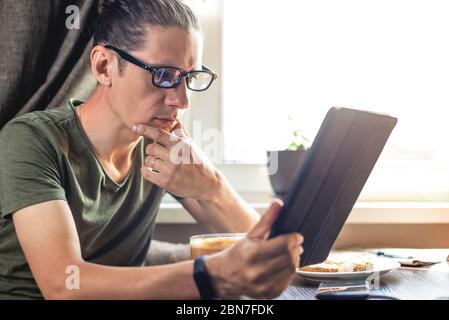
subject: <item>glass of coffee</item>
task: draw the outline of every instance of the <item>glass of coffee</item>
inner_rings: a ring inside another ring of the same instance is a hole
[[[240,240],[245,236],[245,233],[213,233],[209,234],[205,234],[197,235],[190,237],[190,246],[191,258],[194,259],[199,256],[212,254],[223,250],[231,246]]]

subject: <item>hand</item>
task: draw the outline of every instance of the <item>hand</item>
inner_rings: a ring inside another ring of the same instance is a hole
[[[303,237],[298,233],[292,233],[278,236],[268,240],[269,233],[283,205],[280,200],[275,200],[260,221],[247,235],[244,239],[225,251],[209,256],[206,262],[206,266],[211,276],[214,287],[219,297],[226,298],[235,297],[241,295],[245,295],[255,298],[273,298],[279,295],[292,281],[297,267],[299,267],[300,256],[303,251],[302,247]]]
[[[188,197],[200,200],[209,200],[215,197],[219,183],[219,176],[211,163],[198,147],[196,146],[180,120],[171,133],[162,129],[149,126],[144,124],[135,125],[135,133],[146,137],[155,141],[147,146],[145,151],[146,155],[144,163],[141,169],[143,178],[168,191],[169,192],[181,197]]]

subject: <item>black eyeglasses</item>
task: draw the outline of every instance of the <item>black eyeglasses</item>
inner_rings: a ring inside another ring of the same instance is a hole
[[[119,49],[109,45],[105,45],[105,47],[114,51],[123,59],[150,72],[152,75],[152,83],[157,87],[165,89],[175,88],[179,85],[184,77],[186,77],[187,86],[190,90],[197,91],[204,91],[208,89],[212,83],[217,78],[217,74],[205,66],[201,66],[203,70],[193,70],[189,72],[179,68],[168,66],[149,66],[127,53]]]

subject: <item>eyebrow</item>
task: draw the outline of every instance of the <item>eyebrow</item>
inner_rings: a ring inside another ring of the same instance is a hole
[[[176,66],[175,64],[167,63],[154,63],[152,64],[148,64],[149,66],[160,67],[171,67],[175,68],[180,69],[187,72],[198,71],[199,71],[203,70],[203,66],[201,65],[197,68],[194,67],[189,69],[185,69],[181,67]]]
[[[142,59],[136,57],[134,58],[140,61],[140,62],[145,64],[151,67],[170,67],[178,69],[180,69],[187,72],[198,71],[202,71],[203,69],[203,65],[200,64],[199,68],[195,68],[195,67],[189,69],[185,69],[181,67],[176,66],[175,64],[167,63],[148,63],[146,62]],[[131,56],[132,55],[128,54],[122,50],[120,51],[123,52],[129,56]]]
[[[193,68],[191,69],[185,69],[174,65],[169,63],[168,64],[160,63],[156,63],[152,64],[148,64],[149,66],[160,67],[170,67],[178,69],[180,69],[187,72],[203,70],[201,66],[200,69]]]

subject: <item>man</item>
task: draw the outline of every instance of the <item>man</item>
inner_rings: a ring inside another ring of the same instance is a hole
[[[94,45],[90,55],[93,73],[98,83],[96,90],[85,103],[71,99],[68,105],[47,111],[31,113],[13,120],[0,133],[0,211],[1,215],[0,240],[0,298],[98,299],[191,299],[245,295],[264,298],[276,296],[289,284],[299,263],[302,239],[299,234],[289,234],[266,240],[282,204],[276,200],[262,218],[241,200],[226,180],[190,141],[181,121],[182,112],[189,107],[189,98],[191,90],[202,91],[209,87],[216,75],[201,64],[202,37],[197,21],[190,9],[176,0],[102,1],[94,35]],[[159,204],[165,190],[175,195],[194,218],[212,231],[231,232],[249,232],[245,238],[229,249],[208,257],[164,266],[141,267],[150,243]],[[68,274],[73,270],[79,277],[79,285],[67,283]],[[189,150],[187,163],[175,161],[181,150]]]

